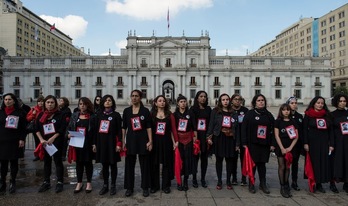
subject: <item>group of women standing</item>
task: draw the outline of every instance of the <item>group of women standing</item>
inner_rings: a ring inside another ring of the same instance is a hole
[[[238,156],[243,164],[244,154],[249,155],[253,162],[252,176],[249,175],[249,192],[256,193],[254,176],[257,169],[260,183],[258,188],[266,194],[270,193],[266,180],[266,165],[272,152],[276,153],[278,161],[278,172],[281,188],[280,192],[283,197],[291,197],[290,188],[298,191],[298,163],[300,154],[308,153],[313,167],[316,191],[325,192],[321,183],[330,182],[330,189],[337,194],[335,182],[344,181],[343,189],[348,192],[348,168],[347,148],[348,124],[347,97],[341,94],[334,97],[331,104],[338,109],[332,112],[329,111],[324,98],[319,96],[312,99],[303,117],[297,110],[297,98],[291,97],[280,107],[276,120],[267,109],[267,99],[261,94],[255,95],[251,103],[252,108],[249,110],[242,105],[242,97],[238,94],[231,95],[223,94],[218,98],[216,106],[212,109],[208,104],[208,97],[205,91],[198,91],[192,105],[189,109],[187,98],[181,95],[177,98],[176,112],[171,112],[169,103],[163,94],[154,99],[151,110],[147,109],[142,103],[142,92],[134,89],[131,93],[131,106],[124,109],[122,117],[116,110],[116,103],[112,95],[97,96],[93,103],[86,97],[79,98],[78,107],[71,116],[60,109],[57,99],[51,95],[39,98],[36,106],[26,115],[19,107],[17,98],[12,94],[6,94],[0,110],[0,157],[1,169],[0,194],[6,193],[6,176],[10,162],[11,172],[9,192],[13,194],[16,190],[16,177],[18,170],[18,152],[13,152],[24,146],[26,121],[35,120],[36,156],[44,161],[44,180],[38,192],[43,192],[51,188],[50,182],[52,159],[55,163],[57,179],[55,193],[63,191],[63,163],[65,139],[76,138],[74,131],[83,135],[83,144],[79,146],[69,146],[68,160],[76,162],[77,183],[74,193],[79,193],[84,189],[86,193],[91,193],[92,187],[93,159],[102,164],[102,175],[105,183],[98,194],[116,195],[117,163],[121,161],[121,156],[125,156],[125,169],[124,186],[127,196],[131,196],[134,191],[135,166],[138,155],[141,172],[141,186],[144,198],[161,189],[165,193],[171,193],[171,181],[176,176],[178,190],[185,191],[189,190],[188,182],[189,176],[192,175],[192,187],[198,187],[197,173],[200,160],[200,182],[202,187],[207,187],[206,176],[209,155],[214,154],[216,158],[215,166],[217,177],[216,189],[221,190],[223,186],[222,177],[223,159],[226,163],[226,188],[231,190],[233,185],[238,184],[237,173]],[[247,175],[242,173],[240,185],[247,185]],[[82,180],[84,171],[86,172],[87,182],[85,188]],[[51,154],[47,151],[52,147],[57,149]],[[174,150],[178,151],[179,157],[175,156]],[[289,184],[290,168],[292,180]],[[178,158],[183,162],[179,165]],[[111,175],[111,184],[108,183]]]

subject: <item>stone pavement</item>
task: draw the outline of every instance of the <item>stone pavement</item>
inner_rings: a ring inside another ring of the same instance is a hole
[[[137,163],[136,172],[135,190],[133,196],[129,197],[125,197],[123,186],[124,168],[124,159],[118,165],[117,194],[113,196],[107,194],[101,197],[98,193],[102,186],[103,182],[99,175],[100,169],[100,164],[95,164],[92,184],[94,190],[89,194],[82,192],[78,194],[73,194],[76,182],[74,171],[74,164],[69,164],[64,162],[66,169],[64,192],[57,194],[54,192],[55,182],[53,169],[52,182],[52,188],[48,191],[41,193],[37,192],[42,182],[43,170],[43,162],[32,162],[33,156],[32,150],[26,150],[24,161],[20,161],[20,171],[17,180],[17,191],[15,194],[0,196],[0,205],[106,205],[188,205],[192,206],[196,205],[200,206],[221,205],[304,205],[308,206],[333,205],[348,205],[348,196],[342,189],[342,183],[336,184],[341,193],[335,194],[328,189],[329,184],[323,184],[326,190],[326,194],[318,193],[309,193],[307,181],[302,178],[303,174],[303,156],[300,160],[299,185],[302,191],[292,191],[293,198],[283,198],[280,194],[280,189],[277,171],[277,162],[276,157],[271,157],[270,161],[267,165],[267,182],[270,188],[271,193],[267,195],[257,188],[256,194],[249,193],[247,186],[234,186],[234,190],[227,190],[225,183],[222,190],[216,190],[216,185],[217,179],[215,171],[215,157],[210,158],[207,175],[208,188],[202,188],[200,184],[198,188],[193,188],[189,179],[189,190],[186,192],[176,190],[176,182],[173,180],[170,194],[166,194],[161,191],[144,198],[140,186],[140,178],[139,163]],[[259,184],[258,177],[256,177],[256,187]],[[240,171],[238,171],[238,181],[240,181]],[[198,172],[198,180],[200,180],[200,172]],[[224,184],[227,179],[223,179]],[[224,172],[223,178],[226,176]]]

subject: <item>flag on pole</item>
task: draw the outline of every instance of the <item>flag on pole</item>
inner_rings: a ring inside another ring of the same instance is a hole
[[[55,23],[50,27],[50,31],[55,30],[56,29],[55,24]]]
[[[169,26],[167,26],[169,30],[170,25],[169,20],[169,9],[168,7],[167,18],[167,24]]]

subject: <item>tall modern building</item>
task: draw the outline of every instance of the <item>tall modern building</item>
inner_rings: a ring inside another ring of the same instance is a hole
[[[333,90],[337,86],[348,86],[348,41],[347,37],[348,33],[348,4],[346,4],[318,18],[303,18],[298,21],[281,32],[275,39],[261,47],[261,48],[252,54],[254,56],[286,56],[303,57],[307,56],[312,57],[329,57],[331,60],[330,64],[333,69],[331,73],[332,85]]]
[[[7,50],[7,55],[14,56],[77,56],[84,55],[83,51],[75,47],[72,43],[72,38],[62,32],[29,10],[23,6],[21,0],[0,0],[0,46]]]
[[[121,50],[121,55],[117,56],[108,55],[104,56],[65,56],[49,57],[45,56],[39,57],[14,57],[8,56],[4,57],[3,71],[5,92],[12,92],[24,100],[36,99],[41,92],[45,95],[51,94],[58,97],[63,96],[67,97],[71,102],[76,103],[80,97],[85,96],[93,98],[97,95],[111,94],[115,97],[117,104],[128,104],[131,90],[138,89],[144,93],[143,102],[150,102],[158,95],[163,94],[173,103],[180,93],[192,101],[198,90],[205,90],[208,94],[210,105],[214,105],[219,96],[223,93],[231,94],[238,93],[244,97],[248,107],[254,95],[261,93],[266,96],[268,104],[276,106],[284,103],[289,96],[297,95],[299,103],[308,104],[315,94],[330,98],[330,59],[326,57],[314,57],[305,56],[301,57],[245,56],[216,56],[216,50],[211,48],[209,36],[207,32],[198,37],[158,37],[154,36],[146,37],[137,37],[130,32],[127,38],[127,47]]]

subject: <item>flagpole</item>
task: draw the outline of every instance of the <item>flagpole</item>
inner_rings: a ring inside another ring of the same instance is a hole
[[[168,38],[169,36],[170,23],[169,19],[170,21],[169,14],[169,8],[168,6],[167,19],[167,24]]]

